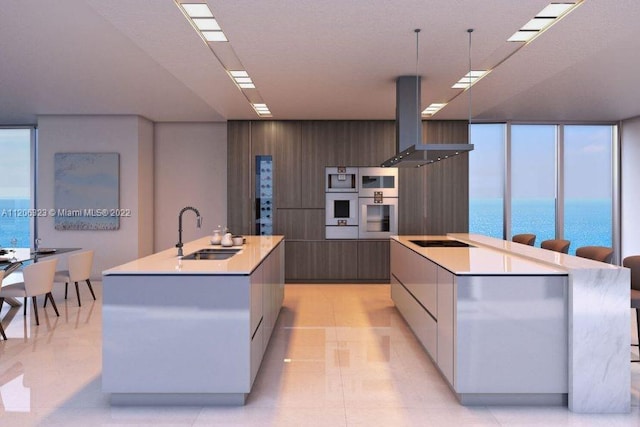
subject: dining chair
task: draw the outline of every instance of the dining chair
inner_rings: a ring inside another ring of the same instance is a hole
[[[17,298],[24,297],[24,315],[26,316],[27,303],[28,297],[32,297],[32,305],[36,320],[36,324],[39,325],[39,320],[37,308],[37,295],[45,295],[45,301],[50,300],[55,312],[58,317],[59,315],[55,302],[51,293],[53,286],[53,280],[57,263],[57,259],[53,259],[48,261],[42,261],[31,264],[23,268],[23,282],[18,282],[2,287],[2,298],[11,297]]]
[[[78,282],[82,281],[86,282],[94,300],[96,300],[95,294],[90,281],[94,254],[93,249],[76,254],[70,255],[68,258],[68,270],[63,270],[55,272],[54,282],[65,282],[65,299],[67,299],[68,289],[68,284],[74,281],[78,303],[78,306],[81,306],[81,302]]]
[[[608,247],[598,246],[585,246],[576,249],[576,256],[606,263],[610,263],[613,255],[613,249]]]
[[[639,313],[640,305],[640,255],[635,255],[624,258],[622,266],[630,269],[631,281],[630,285],[631,289],[630,298],[630,307],[635,310],[639,344],[632,344],[632,346],[640,346],[640,317]],[[640,362],[640,358],[636,360],[630,360],[633,362]]]
[[[2,295],[2,290],[1,285],[5,274],[4,270],[0,270],[0,312],[3,306],[4,298]],[[4,340],[8,340],[7,339],[6,335],[0,320],[0,334],[3,338]]]
[[[567,254],[571,242],[567,240],[557,239],[544,240],[546,241],[541,242],[541,248],[550,250],[562,253]]]
[[[524,244],[526,245],[533,246],[535,242],[536,236],[535,234],[517,234],[512,237],[512,241],[518,243]]]

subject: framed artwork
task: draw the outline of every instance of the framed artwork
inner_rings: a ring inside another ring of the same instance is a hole
[[[119,153],[55,153],[55,191],[54,195],[55,213],[55,230],[119,230]]]

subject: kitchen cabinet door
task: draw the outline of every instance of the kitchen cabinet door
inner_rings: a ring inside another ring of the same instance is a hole
[[[390,242],[387,240],[383,241],[358,241],[358,279],[361,281],[367,280],[388,282],[390,277]]]

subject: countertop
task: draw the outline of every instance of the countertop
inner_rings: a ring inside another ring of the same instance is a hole
[[[526,257],[509,250],[506,246],[501,250],[480,239],[473,239],[477,235],[465,234],[451,234],[446,236],[405,235],[399,236],[392,236],[391,238],[456,275],[568,275],[567,269],[544,262]],[[421,247],[409,241],[413,240],[447,240],[445,239],[462,241],[475,247]],[[551,252],[539,248],[539,251]]]
[[[232,247],[241,249],[237,254],[225,260],[184,260],[177,256],[177,248],[171,248],[146,257],[141,258],[119,266],[103,271],[103,275],[153,275],[157,274],[164,275],[249,275],[275,247],[283,241],[284,236],[245,236],[246,242],[242,247],[238,246]],[[217,245],[211,245],[209,236],[183,244],[183,253],[187,255],[201,249],[221,247]]]
[[[450,238],[474,245],[480,245],[515,254],[532,260],[568,270],[573,269],[615,269],[620,267],[614,265],[566,254],[556,252],[513,242],[477,234],[455,233],[451,233],[447,235]]]

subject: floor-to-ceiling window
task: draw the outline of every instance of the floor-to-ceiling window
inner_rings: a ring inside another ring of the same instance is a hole
[[[571,246],[574,252],[580,246],[594,245],[612,247],[612,190],[613,186],[612,163],[612,143],[615,130],[614,126],[596,126],[568,125],[564,128],[564,238],[572,242]]]
[[[511,235],[523,233],[531,233],[536,234],[538,242],[555,238],[556,232],[555,222],[556,214],[555,206],[556,202],[556,126],[550,125],[511,125]]]
[[[2,174],[0,181],[0,247],[27,247],[31,246],[32,198],[32,150],[33,128],[0,128],[0,170]]]
[[[504,170],[505,124],[485,124],[470,126],[471,140],[476,146],[470,157],[469,168],[470,181],[469,185],[470,203],[469,218],[470,222],[469,227],[470,232],[501,238],[503,234]]]
[[[476,146],[470,157],[470,232],[505,238],[521,233],[537,234],[536,245],[546,239],[563,238],[571,241],[570,253],[575,253],[575,249],[582,246],[593,245],[613,247],[613,156],[617,130],[615,125],[508,124],[475,124],[470,127],[471,142]]]

